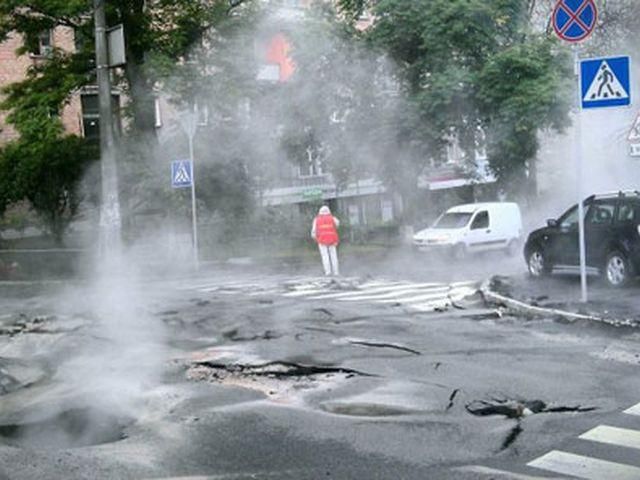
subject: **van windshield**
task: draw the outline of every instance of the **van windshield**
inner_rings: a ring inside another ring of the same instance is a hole
[[[453,212],[449,213],[446,213],[440,217],[436,221],[431,228],[440,229],[445,229],[460,228],[466,226],[471,218],[472,214],[470,211],[469,213],[463,212]]]

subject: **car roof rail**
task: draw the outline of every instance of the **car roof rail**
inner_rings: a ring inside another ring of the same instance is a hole
[[[617,193],[619,197],[623,197],[629,195],[631,195],[640,196],[640,191],[638,190],[621,190]]]
[[[595,198],[623,197],[633,195],[640,197],[640,190],[618,190],[616,191],[604,192],[597,194],[592,195],[584,201],[591,200]]]

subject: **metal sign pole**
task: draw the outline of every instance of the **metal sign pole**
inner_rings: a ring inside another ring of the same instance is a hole
[[[198,241],[197,222],[197,214],[195,188],[195,173],[194,152],[193,141],[195,136],[189,133],[189,157],[191,164],[191,190],[192,224],[193,250],[194,264],[196,271],[199,267]]]
[[[580,271],[581,283],[581,301],[586,303],[588,299],[586,267],[586,254],[584,216],[584,210],[582,186],[583,182],[583,162],[582,158],[583,154],[582,145],[582,127],[581,123],[582,111],[581,105],[582,101],[580,70],[579,45],[573,44],[577,97],[577,102],[575,128],[574,151],[576,170],[576,187],[578,199],[578,216],[579,238]]]
[[[583,163],[581,119],[583,105],[581,80],[581,69],[578,43],[591,35],[597,23],[598,11],[596,5],[593,0],[583,0],[568,3],[567,0],[558,0],[552,14],[551,21],[556,34],[561,40],[572,43],[574,55],[577,98],[575,125],[574,152],[576,173],[576,182],[578,201],[578,214],[581,290],[582,303],[588,301],[586,269],[586,257],[583,196],[582,190],[583,176]]]
[[[197,212],[196,203],[195,180],[194,143],[194,139],[197,128],[197,112],[190,109],[184,112],[180,116],[180,123],[188,138],[189,158],[191,166],[191,199],[192,221],[192,231],[193,253],[194,268],[197,270],[199,267],[198,240],[197,223]]]

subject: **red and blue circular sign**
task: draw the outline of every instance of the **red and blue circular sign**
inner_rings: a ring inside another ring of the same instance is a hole
[[[559,0],[557,3],[553,12],[552,20],[553,28],[560,39],[570,42],[578,42],[588,37],[593,31],[596,24],[598,12],[595,4],[593,0]]]

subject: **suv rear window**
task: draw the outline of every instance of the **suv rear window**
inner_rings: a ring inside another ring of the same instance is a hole
[[[629,202],[621,202],[616,219],[619,223],[635,222],[637,214],[636,213],[637,206],[633,203]]]

